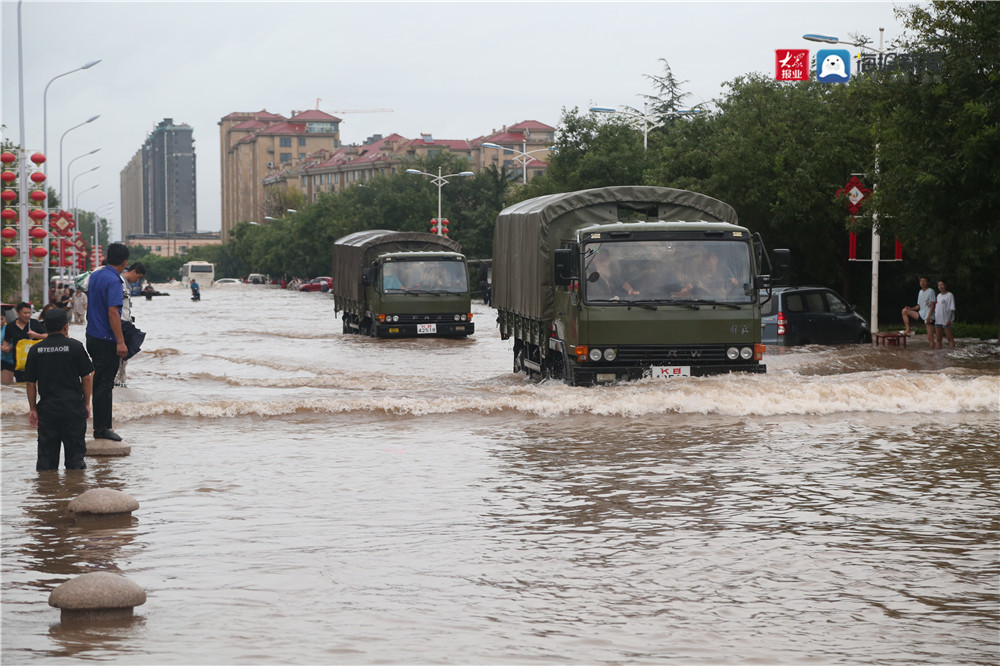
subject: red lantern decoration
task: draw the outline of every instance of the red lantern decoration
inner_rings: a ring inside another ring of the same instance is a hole
[[[3,171],[0,175],[0,180],[4,183],[10,183],[17,180],[17,174],[12,171]]]
[[[29,235],[31,238],[39,240],[43,239],[47,236],[47,232],[43,228],[37,226],[30,228]]]
[[[12,258],[18,255],[18,251],[15,247],[5,246],[0,251],[0,256],[7,258]]]
[[[10,152],[3,152],[0,156],[0,163],[7,164],[11,164],[15,162],[17,158],[16,155]]]
[[[11,208],[5,208],[0,214],[0,218],[7,221],[16,221],[18,217],[17,211]]]
[[[37,171],[32,173],[29,177],[34,183],[38,184],[42,183],[46,180],[46,176],[42,171]]]
[[[0,193],[0,199],[7,202],[14,202],[17,198],[17,193],[13,190],[7,189]]]
[[[42,164],[46,161],[45,155],[41,153],[35,153],[29,158],[33,163],[40,166]]]
[[[39,203],[45,200],[47,195],[43,190],[35,190],[30,193],[29,197],[34,201]]]
[[[58,267],[59,266],[59,262],[57,259],[54,259],[50,260],[50,266],[54,267]]]
[[[17,237],[18,233],[14,227],[4,227],[0,233],[3,239],[8,240],[12,240]]]
[[[31,209],[28,214],[29,218],[38,222],[39,222],[45,219],[45,213],[43,209]]]
[[[31,252],[32,256],[40,259],[46,256],[49,252],[43,247],[37,246],[32,248]]]

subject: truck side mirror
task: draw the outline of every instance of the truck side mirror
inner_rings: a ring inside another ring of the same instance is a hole
[[[573,250],[566,248],[554,249],[554,285],[567,286],[576,276],[574,261],[575,254]]]
[[[791,266],[791,257],[790,250],[786,249],[775,249],[773,252],[775,263],[773,267],[774,271],[771,277],[772,286],[787,286],[791,284],[792,273]]]
[[[374,284],[375,280],[375,275],[376,269],[371,267],[362,269],[362,281],[363,285],[368,286]]]

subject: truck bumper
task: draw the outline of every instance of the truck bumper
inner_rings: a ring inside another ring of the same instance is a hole
[[[377,324],[375,328],[376,337],[387,338],[424,337],[461,337],[474,334],[475,326],[473,322],[459,322],[457,323],[439,323],[433,324],[433,331],[427,330],[424,325],[403,323]]]
[[[651,377],[666,379],[681,378],[688,376],[705,376],[737,372],[754,373],[766,373],[766,365],[761,363],[745,364],[706,365],[698,366],[664,366],[655,368],[647,366],[633,366],[597,365],[592,366],[578,365],[572,368],[573,385],[587,385],[609,383],[624,380],[634,380]]]

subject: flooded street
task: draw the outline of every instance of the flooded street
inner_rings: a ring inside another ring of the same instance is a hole
[[[375,340],[342,334],[331,296],[241,285],[206,288],[197,304],[181,289],[135,305],[136,324],[148,334],[143,352],[128,364],[128,389],[115,389],[115,428],[133,448],[128,458],[90,458],[83,473],[38,474],[23,385],[2,389],[2,663],[96,662],[137,664],[406,663],[763,663],[996,664],[1000,656],[1000,485],[998,481],[1000,347],[962,340],[957,351],[932,352],[916,337],[907,349],[860,346],[769,351],[767,375],[704,377],[580,389],[512,374],[511,342],[500,340],[493,310],[475,304],[476,335],[468,340]],[[132,619],[111,624],[63,625],[47,595],[63,581],[96,569],[121,572],[149,594]],[[95,486],[122,490],[141,502],[129,526],[100,529],[75,524],[65,504]]]

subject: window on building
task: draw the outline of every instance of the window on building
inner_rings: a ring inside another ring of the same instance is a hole
[[[280,143],[280,147],[291,147],[292,143],[291,138],[289,137],[282,137],[279,139]]]
[[[291,162],[292,158],[292,154],[290,153],[280,153],[280,162],[285,163]]]
[[[298,159],[302,160],[305,159],[306,155],[305,153],[298,153]]]
[[[304,137],[298,137],[298,146],[303,148],[306,144],[306,138]]]
[[[158,252],[162,251],[162,246],[158,245],[156,247],[156,252]]]

